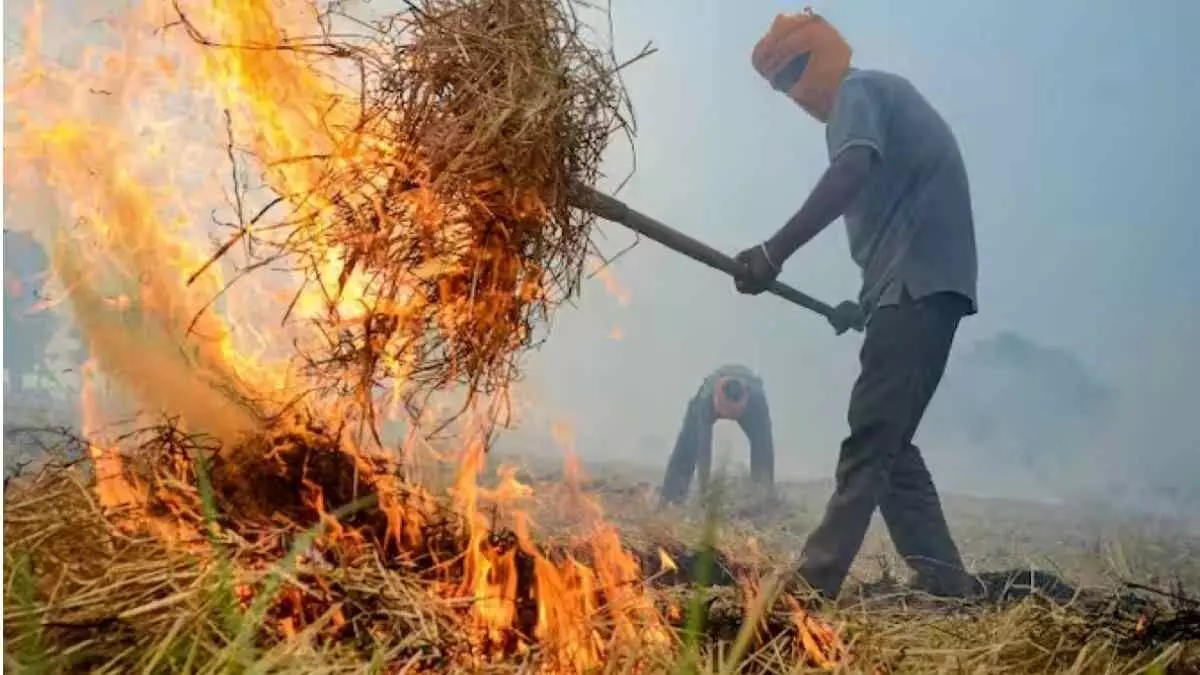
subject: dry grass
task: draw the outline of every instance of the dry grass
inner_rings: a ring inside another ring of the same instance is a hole
[[[378,550],[336,561],[313,553],[313,540],[294,528],[280,527],[252,541],[225,527],[219,537],[182,548],[145,535],[125,534],[98,505],[86,464],[54,469],[8,487],[5,498],[5,668],[14,672],[294,672],[298,673],[467,672],[515,672],[541,665],[538,649],[488,661],[466,646],[467,602],[447,596],[412,566],[398,565]],[[1089,601],[1054,602],[1036,594],[1006,604],[956,605],[897,592],[894,596],[849,597],[820,611],[847,638],[852,656],[840,672],[1104,673],[1195,672],[1200,662],[1200,645],[1179,640],[1197,625],[1180,623],[1183,608],[1137,604],[1135,610]],[[804,672],[815,669],[798,660],[790,615],[779,610],[758,614],[768,631],[757,635],[748,629],[746,607],[757,602],[742,586],[714,588],[706,609],[705,638],[697,643],[693,664],[697,672]],[[637,484],[609,479],[598,492],[631,546],[668,539],[696,541],[698,520],[686,512],[668,514],[677,527],[647,517],[638,504]],[[772,569],[781,546],[767,527],[756,528],[730,508],[720,533],[725,563]],[[673,672],[684,662],[687,627],[677,623],[680,636],[675,649],[616,652],[606,671]],[[695,591],[684,585],[648,589],[661,607],[683,607]],[[553,519],[559,508],[532,513],[549,540],[571,527]],[[547,506],[562,482],[556,477],[535,485]],[[753,556],[741,536],[756,532],[761,550]],[[1140,633],[1134,622],[1143,614],[1154,618]],[[755,517],[785,521],[784,510],[766,516]],[[1174,616],[1176,634],[1166,632]]]
[[[355,608],[371,619],[372,629],[398,637],[389,647],[378,646],[379,657],[391,663],[433,655],[452,630],[450,608],[425,596],[405,574],[368,562],[352,567],[316,570],[293,554],[278,562],[278,553],[234,539],[217,542],[224,557],[197,548],[192,554],[153,537],[123,535],[96,505],[92,489],[77,472],[55,472],[38,478],[35,490],[7,500],[5,521],[6,601],[5,628],[7,665],[45,672],[240,672],[257,669],[263,672],[283,672],[315,666],[303,672],[345,672],[345,664],[368,664],[373,653],[369,641],[365,659],[360,644],[325,644],[314,638]],[[287,579],[278,598],[265,608],[246,601],[247,589]],[[320,617],[299,617],[299,596],[319,596],[337,591],[339,603],[309,603],[322,608]],[[289,634],[302,618],[308,619],[305,629]]]
[[[469,459],[452,495],[436,498],[421,488],[393,481],[380,465],[351,458],[319,427],[284,425],[258,443],[226,449],[209,445],[166,424],[140,430],[122,440],[123,453],[104,452],[96,462],[49,463],[36,475],[11,482],[6,493],[8,658],[15,666],[63,671],[232,672],[311,668],[323,658],[335,669],[363,670],[373,662],[441,671],[528,662],[546,672],[570,672],[602,655],[611,666],[670,664],[685,617],[678,589],[649,589],[663,563],[654,552],[632,555],[603,524],[539,544],[500,521],[517,523],[495,491],[476,487]],[[803,658],[798,626],[774,614],[763,626],[793,660]],[[720,617],[699,632],[705,642],[743,614],[739,596],[729,596]],[[569,489],[563,496],[582,514],[588,508]],[[358,501],[335,510],[333,503],[358,494]],[[499,509],[489,518],[481,509],[490,499]]]

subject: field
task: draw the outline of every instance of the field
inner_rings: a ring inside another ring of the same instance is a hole
[[[180,552],[156,537],[118,533],[98,507],[81,465],[10,483],[5,494],[5,672],[294,672],[298,673],[501,672],[571,672],[579,669],[545,661],[549,640],[503,654],[461,656],[470,622],[462,600],[429,590],[435,586],[381,563],[378,553],[341,566],[303,553],[295,532],[271,546],[236,537],[210,542],[210,553]],[[844,640],[850,654],[831,670],[869,673],[1200,672],[1200,616],[1180,593],[1200,584],[1200,535],[1179,523],[1138,521],[1094,512],[946,496],[947,512],[966,558],[976,572],[1010,583],[1003,597],[965,605],[904,592],[902,569],[879,522],[875,523],[840,601],[815,610]],[[781,483],[782,501],[766,505],[745,492],[737,475],[727,477],[716,521],[698,504],[659,512],[652,489],[660,477],[655,467],[589,465],[583,478],[567,479],[553,460],[490,457],[479,482],[496,488],[491,469],[505,464],[516,468],[510,477],[531,488],[528,511],[538,541],[556,541],[581,527],[584,516],[555,497],[566,480],[573,480],[600,505],[624,545],[648,558],[656,550],[669,551],[682,570],[677,584],[647,586],[645,596],[687,612],[669,646],[626,653],[612,643],[597,671],[619,672],[817,672],[821,669],[797,656],[795,630],[789,632],[778,610],[751,609],[752,589],[770,586],[767,574],[796,551],[822,510],[830,486],[820,483]],[[696,604],[694,555],[704,540],[716,540],[718,568],[762,572],[753,587],[715,571],[707,602]],[[256,599],[231,612],[221,597],[257,585]],[[447,470],[426,478],[435,493],[452,478]],[[694,616],[706,618],[702,639],[691,639]],[[1115,593],[1124,581],[1144,584],[1148,591]],[[763,632],[743,631],[749,615],[762,620]]]
[[[1028,502],[976,498],[951,494],[942,496],[946,513],[968,565],[978,571],[1020,568],[1053,571],[1077,585],[1102,586],[1121,579],[1163,584],[1179,580],[1186,588],[1200,588],[1200,523],[1195,521],[1141,518],[1076,506],[1049,506]],[[827,481],[783,481],[778,485],[786,505],[772,506],[767,512],[754,516],[754,502],[745,490],[737,489],[725,515],[732,536],[754,536],[766,551],[779,556],[799,549],[808,531],[818,522],[833,485]],[[653,500],[632,504],[624,495],[646,495],[661,482],[661,467],[600,463],[591,471],[596,491],[604,501],[608,516],[633,528],[699,528],[701,514],[695,508],[654,514]],[[866,581],[877,578],[883,568],[902,571],[880,519],[877,515],[852,573]],[[513,460],[542,481],[552,481],[557,474],[550,460]]]

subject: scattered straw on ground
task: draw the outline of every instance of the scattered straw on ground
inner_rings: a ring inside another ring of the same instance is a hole
[[[12,598],[13,659],[50,659],[58,669],[145,669],[148,658],[178,670],[183,653],[200,655],[203,672],[220,672],[285,651],[312,652],[358,667],[380,658],[392,668],[409,663],[424,669],[467,669],[527,662],[541,672],[584,672],[608,663],[653,670],[672,662],[687,634],[688,597],[673,586],[688,582],[695,565],[679,541],[631,551],[583,494],[570,489],[560,496],[577,515],[577,528],[543,544],[535,541],[519,502],[529,491],[506,473],[493,488],[477,485],[482,450],[468,457],[451,492],[441,499],[395,480],[384,465],[350,457],[325,430],[310,424],[285,425],[255,444],[227,449],[211,446],[165,423],[125,437],[126,452],[102,451],[95,471],[84,461],[65,467],[50,465],[34,476],[12,483],[6,494],[6,536]],[[738,630],[739,616],[762,616],[763,632],[744,644],[769,643],[796,663],[843,660],[841,636],[797,606],[749,608],[759,592],[747,585],[743,593],[702,609],[711,620],[695,629],[697,649]],[[360,499],[351,509],[331,499]],[[666,550],[679,551],[681,567]]]
[[[310,539],[290,521],[302,520],[281,501],[278,524],[239,522],[224,515],[201,541],[186,545],[135,532],[100,506],[86,462],[67,468],[51,467],[10,484],[5,497],[5,657],[10,667],[47,667],[49,672],[241,672],[252,665],[259,672],[517,671],[584,672],[565,647],[585,648],[587,639],[600,639],[611,663],[604,671],[674,672],[687,652],[686,616],[695,592],[685,573],[662,585],[668,563],[649,550],[640,553],[649,563],[626,603],[645,597],[654,609],[637,624],[636,614],[610,612],[599,594],[588,633],[538,634],[536,613],[566,604],[543,606],[526,619],[515,616],[510,631],[488,637],[485,611],[503,611],[503,603],[475,594],[468,581],[493,575],[510,559],[516,583],[533,568],[569,556],[593,570],[603,569],[595,541],[572,551],[567,543],[540,558],[523,551],[520,532],[490,531],[482,541],[474,539],[455,507],[442,500],[421,528],[425,549],[409,548],[406,558],[374,542],[369,517],[360,519],[356,531],[346,513],[326,523],[338,532]],[[822,669],[819,657],[805,666],[805,641],[818,643],[831,628],[846,642],[848,652],[814,650],[843,672],[1128,673],[1159,663],[1166,672],[1189,672],[1200,660],[1196,642],[1200,613],[1181,596],[1171,605],[1144,599],[1134,607],[1048,598],[1037,593],[1006,604],[962,605],[902,595],[821,608],[818,616],[790,610],[785,600],[766,613],[753,607],[771,581],[743,567],[703,603],[706,625],[695,656],[698,669],[719,672],[736,662],[741,672],[792,672]],[[666,644],[633,640],[623,650],[618,622],[632,619],[642,632],[669,627]],[[524,592],[548,593],[540,586],[512,595],[510,609],[520,615]],[[483,495],[505,490],[503,475],[494,488],[480,488]],[[581,597],[588,591],[579,585],[559,590]],[[472,545],[488,555],[469,560]],[[484,560],[496,567],[478,578]],[[214,481],[218,494],[229,489]]]

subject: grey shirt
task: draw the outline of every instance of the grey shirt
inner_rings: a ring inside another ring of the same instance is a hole
[[[910,82],[900,76],[880,71],[851,69],[843,80],[825,130],[830,162],[851,147],[866,146],[876,151],[878,163],[869,180],[844,214],[852,257],[862,271],[861,305],[868,314],[877,307],[898,303],[905,289],[914,300],[944,290],[958,293],[970,300],[968,314],[976,313],[977,255],[968,179],[956,139],[946,122]]]

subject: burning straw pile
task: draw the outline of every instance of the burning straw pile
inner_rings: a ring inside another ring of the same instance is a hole
[[[1152,597],[1083,601],[1081,593],[1020,592],[1021,598],[980,606],[941,604],[915,596],[878,597],[861,606],[827,607],[823,615],[845,626],[840,636],[785,595],[774,603],[778,578],[758,579],[753,570],[737,569],[702,600],[670,553],[625,550],[612,529],[601,526],[574,542],[534,547],[523,527],[504,529],[493,505],[523,491],[508,474],[494,487],[456,494],[453,506],[414,491],[404,499],[405,535],[388,547],[380,544],[383,508],[328,509],[312,481],[291,501],[280,495],[268,522],[221,511],[204,517],[205,501],[229,506],[234,481],[213,466],[209,482],[200,475],[198,491],[176,483],[155,485],[156,504],[175,506],[108,513],[97,507],[96,485],[77,467],[53,466],[10,484],[5,493],[5,667],[20,672],[291,672],[314,673],[443,672],[806,672],[919,673],[948,671],[989,673],[1064,672],[1078,673],[1193,672],[1200,661],[1200,604],[1176,592],[1167,604]],[[166,426],[136,439],[142,449],[191,455],[202,447]],[[201,526],[198,538],[186,541],[127,527],[133,517]],[[998,579],[1009,596],[1034,579]],[[587,505],[538,502],[542,507],[586,513]],[[476,467],[467,466],[456,489],[474,485]],[[328,448],[311,448],[314,468]],[[697,635],[691,617],[707,619]],[[319,524],[317,529],[299,529],[298,522]]]
[[[295,210],[277,226],[253,230],[244,224],[217,257],[242,239],[261,240],[271,255],[302,261],[309,284],[326,300],[325,344],[308,359],[322,382],[371,406],[381,385],[400,381],[408,405],[419,410],[429,394],[464,384],[469,395],[500,391],[519,374],[515,358],[533,344],[556,305],[576,295],[591,244],[592,215],[570,207],[571,186],[596,182],[602,153],[615,132],[630,131],[628,102],[619,81],[620,65],[609,51],[594,46],[572,0],[418,0],[399,13],[371,23],[340,14],[336,3],[322,18],[327,35],[266,40],[261,34],[243,44],[228,44],[209,35],[204,25],[179,8],[179,18],[193,39],[213,50],[267,49],[316,71],[331,71],[350,63],[355,69],[354,114],[329,114],[321,129],[331,137],[329,152],[316,157],[254,157],[262,165],[308,163],[319,178],[301,185],[273,186]],[[334,24],[351,26],[353,30],[334,32]]]
[[[60,672],[228,672],[245,668],[294,672],[468,671],[512,667],[557,673],[588,672],[601,667],[663,673],[688,654],[729,664],[765,649],[784,662],[833,665],[847,657],[840,635],[775,590],[760,589],[755,570],[737,570],[741,585],[689,607],[691,572],[664,550],[631,551],[583,493],[569,489],[570,507],[585,523],[580,532],[551,545],[535,544],[519,502],[530,490],[507,472],[493,488],[477,487],[480,451],[463,467],[449,502],[393,481],[363,462],[358,502],[335,509],[330,499],[350,496],[344,454],[321,429],[293,429],[274,438],[252,470],[191,459],[216,450],[168,425],[126,438],[124,481],[54,464],[6,489],[6,658],[25,667]],[[129,487],[137,479],[142,503],[99,509],[119,486]],[[738,656],[708,652],[719,642],[733,647]],[[747,663],[743,672],[770,671],[765,664]],[[156,458],[153,468],[138,458]]]

